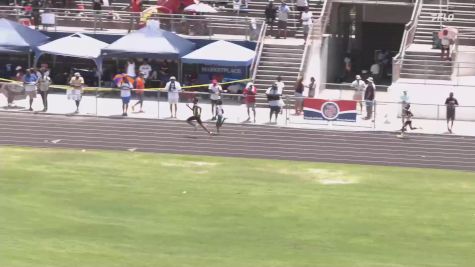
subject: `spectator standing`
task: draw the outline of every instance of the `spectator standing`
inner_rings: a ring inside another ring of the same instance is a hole
[[[103,0],[92,0],[92,6],[94,11],[95,19],[94,24],[98,23],[97,22],[97,18],[99,20],[100,28],[100,30],[103,30],[102,15],[102,10]]]
[[[306,6],[303,12],[302,11],[300,16],[302,24],[304,37],[304,44],[306,44],[306,41],[309,33],[310,27],[310,26],[312,23],[312,14],[309,10],[309,8],[310,7]]]
[[[343,61],[344,61],[344,66],[343,81],[347,82],[346,81],[351,78],[352,72],[352,64],[351,55],[348,53],[347,53]]]
[[[128,108],[129,102],[130,104],[131,93],[133,86],[131,82],[130,83],[129,78],[126,74],[122,79],[118,86],[120,89],[120,94],[122,101],[122,112],[123,110],[122,116],[127,116]]]
[[[361,80],[361,76],[360,75],[356,75],[355,77],[356,79],[352,82],[351,87],[355,89],[354,95],[353,96],[353,100],[358,101],[360,108],[360,112],[362,115],[362,109],[363,105],[362,102],[363,98],[363,94],[365,90],[366,86],[365,82]]]
[[[280,7],[279,7],[277,15],[278,19],[278,34],[277,38],[281,38],[282,36],[282,30],[284,33],[283,38],[286,39],[287,35],[287,22],[289,17],[290,9],[286,3],[285,0],[282,0],[281,3]]]
[[[269,119],[269,123],[272,123],[272,115],[275,114],[275,122],[277,125],[277,121],[278,115],[281,111],[281,100],[282,92],[279,88],[278,84],[274,83],[270,88],[268,88],[266,92],[267,98],[269,105],[270,110]]]
[[[139,113],[143,113],[143,106],[144,94],[145,84],[146,82],[144,76],[145,76],[144,73],[140,72],[138,77],[135,80],[135,90],[138,100],[133,106],[132,104],[132,110],[134,113],[136,105],[140,105],[140,108]]]
[[[379,81],[381,72],[381,67],[380,63],[376,62],[375,62],[371,65],[370,69],[370,73],[373,78],[377,80],[375,81]]]
[[[241,0],[233,0],[233,12],[234,12],[239,15],[239,14],[241,7]]]
[[[221,99],[221,94],[223,91],[221,85],[220,86],[216,79],[213,79],[211,84],[210,84],[208,89],[209,89],[210,96],[212,108],[212,112],[213,116],[211,120],[216,120],[215,106],[217,105],[217,101]]]
[[[23,83],[25,91],[25,93],[29,98],[29,111],[33,111],[32,105],[33,101],[36,97],[37,88],[38,82],[38,78],[34,69],[32,67],[30,70],[29,68],[23,78]]]
[[[456,98],[454,98],[454,96],[453,92],[451,92],[445,102],[446,108],[447,125],[448,131],[451,135],[452,133],[453,124],[455,119],[456,108],[459,104]]]
[[[47,71],[43,70],[41,70],[41,74],[38,81],[38,90],[42,98],[43,106],[43,112],[46,112],[48,109],[48,98],[47,100],[48,95],[49,87],[51,83],[51,80],[49,76]]]
[[[295,4],[296,6],[296,10],[299,11],[299,18],[301,17],[303,12],[309,7],[308,2],[307,0],[296,0]]]
[[[126,75],[132,78],[135,78],[136,76],[136,67],[135,63],[133,59],[129,59],[127,62],[126,67]]]
[[[249,122],[251,119],[250,112],[251,108],[253,112],[253,121],[255,124],[256,120],[256,99],[257,89],[253,83],[249,82],[246,86],[243,91],[244,98],[247,109],[248,118],[247,118],[246,122]]]
[[[272,35],[274,22],[275,22],[277,12],[277,8],[274,5],[272,0],[268,2],[268,4],[265,9],[265,17],[267,25],[271,26],[270,27],[270,35]]]
[[[314,77],[311,77],[310,80],[310,82],[308,86],[307,86],[309,90],[308,93],[308,97],[310,98],[314,98],[316,94],[316,85],[317,87],[316,81]]]
[[[303,103],[304,99],[303,94],[304,88],[303,77],[300,77],[297,81],[295,87],[295,95],[294,93],[295,101],[295,115],[300,115],[303,110]]]
[[[447,29],[445,29],[442,31],[441,42],[441,59],[444,60],[450,60],[450,46],[451,40],[448,34],[449,33]]]
[[[131,12],[138,12],[136,13],[142,12],[142,8],[143,4],[142,0],[131,0],[129,7],[130,7]]]
[[[375,87],[374,81],[372,77],[370,77],[367,79],[368,83],[366,87],[364,98],[366,105],[366,110],[367,114],[365,118],[363,119],[368,120],[369,120],[372,118],[373,108],[375,97],[376,85]]]
[[[182,90],[180,83],[176,81],[176,77],[172,76],[171,76],[165,87],[165,89],[168,93],[168,100],[170,107],[171,118],[177,118],[177,105],[179,101],[179,95]],[[173,109],[174,106],[174,111]]]
[[[71,79],[69,83],[73,89],[69,89],[67,92],[68,99],[74,100],[76,105],[76,109],[75,113],[79,113],[79,108],[82,95],[82,92],[84,84],[84,80],[80,73],[78,72],[77,71]]]
[[[42,4],[40,0],[32,0],[31,4],[32,8],[32,16],[34,23],[36,31],[37,30],[39,29],[39,26],[41,22],[40,19],[40,8]]]

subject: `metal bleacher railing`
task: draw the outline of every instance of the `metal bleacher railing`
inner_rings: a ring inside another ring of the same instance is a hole
[[[250,26],[251,22],[250,18],[235,16],[221,16],[216,14],[210,15],[172,14],[152,14],[146,18],[160,20],[161,28],[175,32],[179,34],[190,35],[206,36],[210,38],[216,34],[220,34],[233,35],[235,39],[250,40],[254,34]],[[41,10],[43,14],[54,14],[55,26],[60,27],[71,27],[70,31],[74,29],[79,30],[78,28],[93,29],[94,34],[102,29],[106,32],[116,31],[127,32],[138,29],[140,21],[144,22],[144,18],[140,13],[117,10],[112,11],[110,10],[96,11],[88,9],[70,9],[49,8]],[[7,6],[0,6],[0,17],[12,19],[17,21],[23,17],[31,17],[26,14],[21,7]],[[258,31],[263,23],[263,19],[258,18],[254,18],[256,22]]]
[[[414,8],[412,13],[411,20],[406,24],[399,52],[393,59],[393,69],[392,76],[393,82],[399,79],[402,66],[406,50],[409,46],[413,43],[417,27],[419,14],[420,14],[422,7],[423,0],[415,0]]]

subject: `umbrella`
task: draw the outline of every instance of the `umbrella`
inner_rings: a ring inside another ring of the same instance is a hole
[[[140,22],[145,23],[153,14],[166,13],[172,13],[172,11],[168,8],[164,6],[153,6],[149,7],[141,12]]]
[[[453,40],[456,39],[456,38],[458,34],[458,30],[456,28],[452,27],[445,27],[438,33],[438,37],[441,38],[443,37],[443,31],[446,30],[447,30],[448,34],[447,33],[448,38]]]
[[[114,76],[113,80],[116,85],[119,86],[120,82],[122,81],[124,77],[127,77],[128,81],[133,84],[134,83],[134,79],[130,77],[125,74],[118,74]]]
[[[217,13],[218,11],[210,5],[202,3],[197,3],[199,4],[193,4],[188,6],[183,10],[188,12],[203,13]]]

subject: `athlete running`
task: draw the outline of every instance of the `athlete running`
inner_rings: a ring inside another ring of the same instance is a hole
[[[187,119],[187,123],[194,127],[196,131],[197,127],[192,121],[195,121],[210,135],[214,134],[206,128],[203,124],[201,118],[201,113],[202,109],[199,105],[198,107],[198,100],[199,99],[195,98],[193,100],[193,105],[191,108],[187,103],[187,107],[191,109],[193,113],[193,115]]]

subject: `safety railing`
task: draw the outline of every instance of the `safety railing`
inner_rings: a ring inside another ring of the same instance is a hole
[[[316,40],[320,40],[324,32],[329,19],[329,14],[331,11],[332,0],[326,0],[323,5],[319,18],[310,25],[309,24],[309,29],[307,37],[305,41],[303,53],[301,62],[299,68],[299,75],[301,78],[305,74],[307,66],[311,59],[315,55],[311,52],[316,44]]]
[[[393,57],[393,70],[392,75],[393,83],[399,79],[402,66],[406,50],[409,46],[413,43],[418,24],[418,20],[421,10],[422,10],[423,0],[414,0],[414,7],[413,12],[411,16],[411,20],[405,25],[405,28],[399,51],[397,55]]]
[[[329,127],[344,127],[349,129],[398,131],[402,124],[401,112],[403,106],[401,101],[354,101],[350,94],[346,94],[342,99],[338,99],[333,97],[325,98],[323,102],[331,102],[339,105],[338,100],[344,100],[353,102],[353,108],[344,112],[346,118],[333,120],[321,116],[335,116],[337,111],[331,104],[328,110],[324,111],[322,107],[311,106],[306,97],[283,96],[281,101],[273,104],[276,108],[270,111],[268,103],[257,104],[255,122],[259,124],[276,124],[281,126],[314,128]],[[76,107],[75,102],[67,100],[67,87],[56,88],[52,85],[48,98],[48,108],[47,113],[53,114],[95,116],[118,118],[125,117],[122,110],[124,99],[120,97],[119,89],[101,88],[85,88],[79,107],[79,112],[75,113]],[[147,119],[169,119],[173,116],[170,112],[170,103],[166,91],[145,89],[144,98],[133,92],[127,112],[127,117]],[[445,98],[441,97],[439,104],[411,103],[411,110],[414,115],[415,126],[425,128],[424,132],[441,133],[445,130],[446,111]],[[254,123],[254,104],[239,91],[228,92],[220,94],[227,123]],[[215,123],[215,110],[212,106],[206,84],[191,88],[187,88],[179,96],[177,119],[184,120],[192,115],[186,106],[191,103],[194,98],[198,98],[202,109],[202,119],[209,125]],[[0,111],[18,111],[29,112],[28,100],[21,84],[8,83],[0,82],[0,95],[14,93],[14,102],[8,105],[5,97],[0,97]],[[457,120],[475,123],[475,106],[466,106],[462,105],[456,107]],[[32,109],[37,113],[42,113],[43,108],[42,97],[34,98]],[[315,115],[314,111],[319,109],[326,114]],[[353,113],[354,119],[348,118],[349,113]],[[202,87],[205,91],[196,91]],[[259,94],[255,98],[266,96]],[[277,123],[274,122],[277,114]]]
[[[264,44],[266,35],[267,25],[266,23],[263,23],[261,29],[257,43],[255,48],[256,54],[254,58],[253,59],[251,66],[251,74],[252,72],[251,78],[253,82],[256,79],[257,71],[259,65]]]
[[[100,32],[106,32],[117,31],[126,33],[139,28],[144,24],[146,20],[152,19],[159,20],[162,28],[181,34],[206,36],[210,38],[214,35],[219,34],[227,35],[237,39],[249,40],[253,32],[250,31],[250,22],[249,18],[236,16],[225,16],[216,14],[210,15],[176,14],[150,14],[145,17],[138,13],[123,11],[112,11],[104,10],[100,11],[88,10],[47,8],[43,10],[42,14],[54,14],[54,27],[66,27],[62,30],[77,31],[82,28],[85,29],[93,29],[93,33]],[[21,8],[11,7],[0,7],[0,17],[3,17],[15,20],[22,18],[31,18],[31,14],[24,14]],[[259,29],[264,21],[260,18],[254,18]]]

